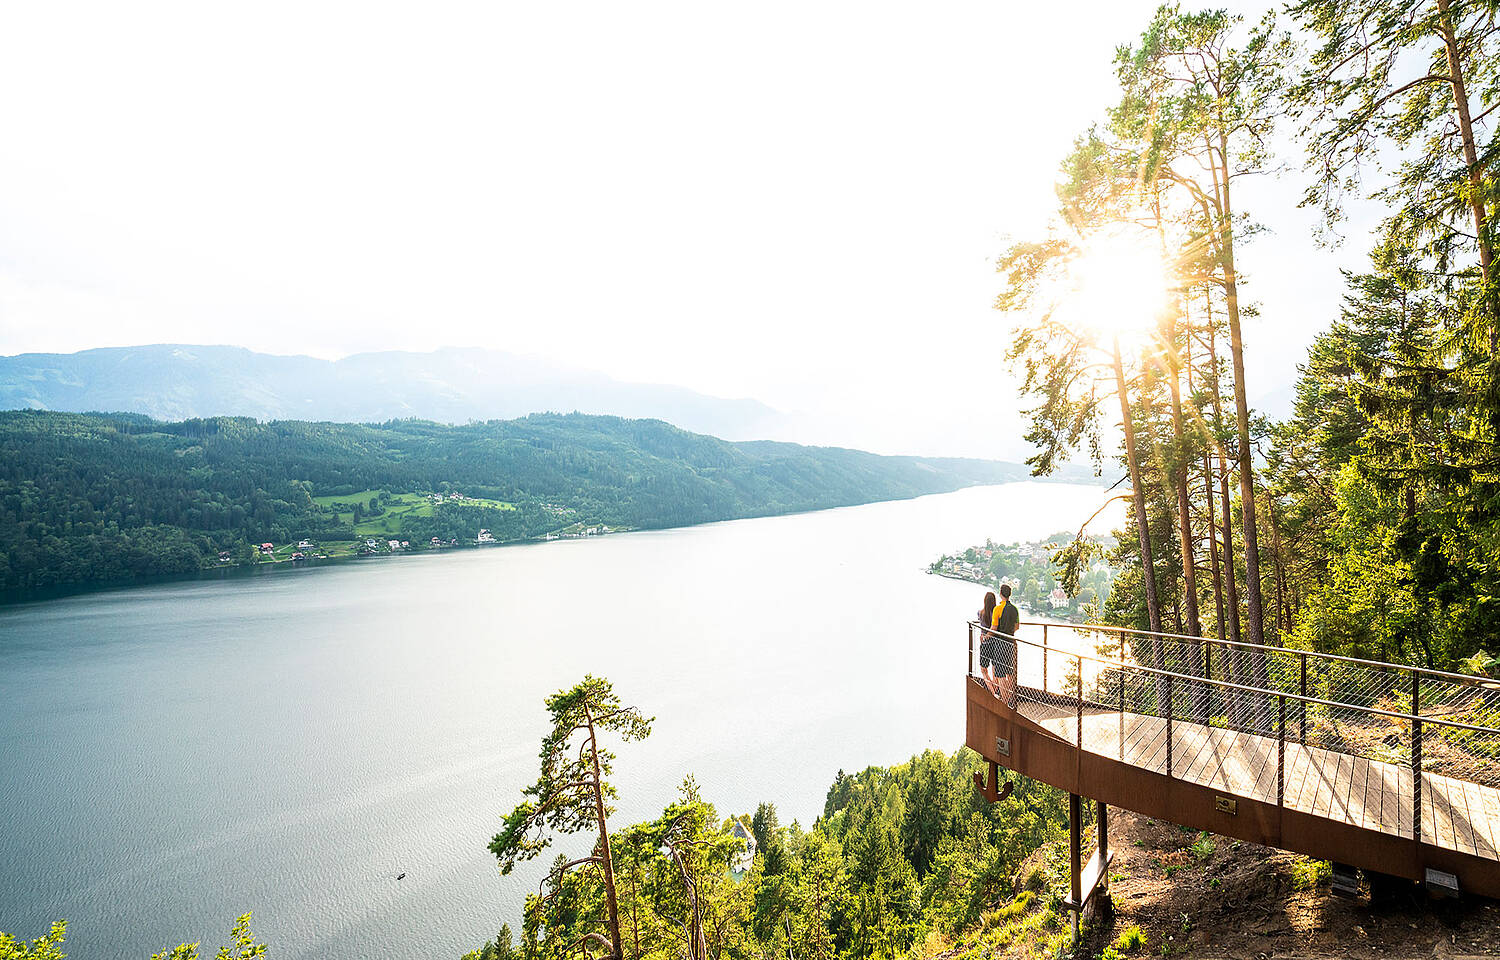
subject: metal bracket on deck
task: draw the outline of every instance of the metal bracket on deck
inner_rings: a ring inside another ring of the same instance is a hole
[[[984,797],[991,802],[1000,802],[1011,796],[1014,786],[1012,781],[1006,780],[1001,784],[999,778],[999,764],[993,761],[989,761],[989,780],[987,784],[985,774],[981,771],[976,771],[973,775],[974,783]]]
[[[1424,872],[1424,884],[1428,891],[1438,896],[1457,897],[1460,893],[1458,878],[1455,874],[1427,867]]]
[[[1359,896],[1360,881],[1358,869],[1350,865],[1335,861],[1331,863],[1331,892],[1337,896],[1353,899]]]

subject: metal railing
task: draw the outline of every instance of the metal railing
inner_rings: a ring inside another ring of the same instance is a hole
[[[1500,683],[1458,674],[1313,652],[1109,627],[1027,622],[1011,637],[969,623],[969,673],[988,682],[981,664],[981,642],[987,638],[1015,645],[1015,707],[1085,750],[1118,754],[1119,759],[1255,799],[1369,822],[1371,827],[1423,840],[1424,812],[1430,829],[1441,819],[1457,846],[1500,860],[1500,853],[1469,821],[1496,817],[1500,786]],[[1389,798],[1402,800],[1397,818],[1384,809],[1370,817],[1369,802],[1383,806]],[[1359,780],[1359,797],[1350,781]]]

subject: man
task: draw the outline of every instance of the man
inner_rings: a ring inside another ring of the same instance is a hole
[[[1015,637],[1019,624],[1019,610],[1010,599],[1012,590],[1009,584],[1001,584],[1000,597],[992,616],[992,629],[1000,635],[997,661],[995,672],[998,683],[998,694],[1008,706],[1015,708],[1017,653],[1015,641],[1009,638]]]

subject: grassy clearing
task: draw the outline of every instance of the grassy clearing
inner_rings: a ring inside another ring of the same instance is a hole
[[[386,494],[383,498],[383,508],[379,514],[370,515],[374,501],[384,491],[376,490],[365,490],[350,494],[313,497],[315,504],[335,511],[339,523],[353,525],[356,536],[363,538],[396,538],[404,532],[404,523],[407,519],[432,517],[437,506],[430,495],[421,493]],[[488,499],[467,497],[461,500],[445,499],[444,504],[452,503],[461,507],[479,507],[500,510],[516,510],[514,503]],[[355,523],[355,509],[357,505],[363,517]]]
[[[434,503],[422,494],[399,494],[388,499],[384,511],[377,516],[367,516],[353,527],[357,536],[378,538],[398,536],[402,533],[404,521],[408,518],[431,517],[434,511]],[[353,513],[340,515],[340,522],[353,522]]]
[[[316,496],[312,498],[314,503],[323,507],[330,507],[336,504],[345,504],[351,506],[357,503],[363,508],[368,508],[371,500],[380,494],[381,490],[365,490],[353,494],[329,496]]]

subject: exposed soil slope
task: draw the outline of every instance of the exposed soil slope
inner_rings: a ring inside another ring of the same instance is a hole
[[[1127,957],[1262,958],[1303,957],[1388,958],[1500,956],[1500,903],[1480,898],[1433,900],[1421,889],[1401,881],[1365,882],[1359,900],[1331,895],[1328,864],[1271,848],[1196,832],[1120,810],[1110,811],[1110,834],[1115,853],[1110,889],[1113,909],[1090,918],[1078,950],[1067,950],[1067,918],[1056,903],[1067,884],[1065,849],[1045,848],[1029,859],[1017,876],[1017,898],[987,914],[982,925],[936,956],[956,958],[1073,956],[1114,960]]]

